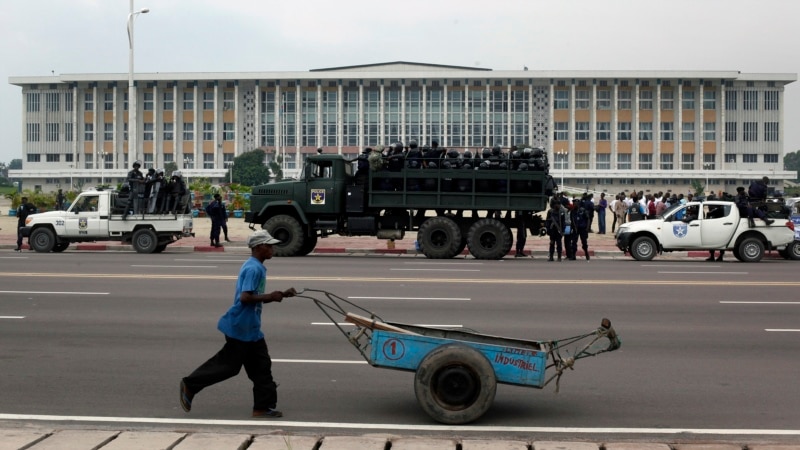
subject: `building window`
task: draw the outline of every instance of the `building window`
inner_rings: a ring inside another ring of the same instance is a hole
[[[105,92],[104,95],[104,111],[113,111],[114,107],[114,96],[113,92]]]
[[[47,111],[51,111],[56,112],[60,110],[60,97],[59,93],[45,93],[46,103],[46,107]]]
[[[619,89],[617,95],[617,110],[628,110],[632,109],[632,91],[628,89]]]
[[[599,89],[595,92],[597,96],[596,107],[599,110],[610,110],[612,106],[612,91],[609,89]]]
[[[123,124],[123,139],[124,141],[128,141],[128,123],[126,122],[124,123]]]
[[[184,123],[183,126],[183,140],[186,141],[193,141],[194,139],[194,123],[188,122],[190,123]]]
[[[694,141],[695,137],[695,127],[693,122],[684,122],[682,125],[682,141]]]
[[[724,159],[725,163],[736,163],[737,161],[737,155],[735,154],[730,154],[726,153],[724,156]]]
[[[764,110],[779,110],[779,91],[765,91],[764,94]]]
[[[212,153],[207,153],[203,154],[203,168],[206,169],[214,169],[214,156],[216,156]]]
[[[84,156],[84,168],[87,169],[92,169],[94,168],[93,159],[93,154],[91,153],[85,153]],[[87,178],[87,182],[92,182],[91,178]]]
[[[203,109],[206,110],[213,110],[214,108],[214,92],[212,91],[204,91],[203,94]]]
[[[145,169],[153,168],[154,166],[154,155],[151,153],[145,153],[144,156],[143,165]]]
[[[653,90],[640,90],[639,95],[639,110],[653,110]]]
[[[174,94],[173,90],[163,91],[162,100],[162,107],[164,111],[172,111],[174,108]]]
[[[579,89],[575,91],[576,96],[575,105],[575,109],[589,109],[590,99],[590,91],[587,89]]]
[[[39,154],[34,154],[28,153],[27,156],[27,162],[37,162],[37,163],[41,161],[41,155]]]
[[[764,163],[778,163],[779,159],[779,155],[777,154],[764,154]]]
[[[554,141],[567,141],[569,138],[569,122],[554,122]]]
[[[757,163],[757,154],[743,154],[742,157],[743,163],[749,163],[747,164]]]
[[[596,170],[611,170],[611,155],[607,153],[601,154],[596,154]]]
[[[716,155],[714,154],[703,154],[703,169],[706,170],[715,170],[716,166]]]
[[[558,110],[561,109],[569,109],[569,91],[564,89],[554,90],[554,109]]]
[[[632,122],[618,122],[617,136],[617,140],[622,141],[630,141],[632,138]]]
[[[710,110],[716,110],[716,91],[710,90],[703,90],[703,109]]]
[[[145,122],[143,125],[143,140],[146,141],[152,141],[154,136],[154,123],[150,122]]]
[[[113,141],[114,133],[114,127],[113,123],[104,123],[104,141]]]
[[[74,110],[74,106],[73,104],[74,100],[74,96],[72,92],[69,92],[65,93],[65,111],[69,112]]]
[[[743,142],[753,142],[757,141],[758,137],[758,122],[743,122]]]
[[[234,110],[235,105],[235,101],[234,97],[235,93],[234,91],[223,91],[223,110],[227,111],[230,110]]]
[[[660,122],[660,135],[662,141],[674,141],[674,122]]]
[[[47,154],[46,157],[46,162],[59,162],[60,160],[60,154]]]
[[[28,93],[26,96],[26,108],[27,112],[40,112],[40,93]]]
[[[589,126],[589,122],[575,122],[576,129],[575,134],[575,140],[580,141],[588,141],[590,135]]]
[[[166,141],[170,141],[174,140],[174,123],[170,122],[164,122],[163,125],[163,140]]]
[[[779,139],[779,122],[765,122],[764,125],[764,140],[768,142],[777,142]]]
[[[674,170],[674,155],[670,153],[662,153],[660,156],[660,166],[661,170]]]
[[[164,153],[163,156],[163,160],[164,164],[174,162],[174,155],[171,153]]]
[[[92,123],[85,123],[84,126],[84,141],[93,141],[94,139],[94,127]]]
[[[214,124],[209,122],[204,122],[203,125],[203,140],[206,141],[213,141],[214,139]]]
[[[154,96],[153,92],[145,92],[143,95],[144,101],[143,106],[143,110],[146,111],[150,111],[154,110]]]
[[[611,122],[597,122],[596,125],[597,129],[596,130],[596,141],[611,141]]]
[[[128,111],[129,109],[128,101],[129,99],[128,94],[126,91],[123,95],[123,111]]]
[[[703,122],[703,141],[716,141],[716,122]]]
[[[640,141],[652,141],[652,132],[653,122],[639,122],[639,126],[638,137]]]
[[[694,154],[682,154],[681,156],[682,170],[694,170]]]
[[[590,167],[589,162],[589,153],[575,153],[575,170],[589,170]]]
[[[631,164],[632,158],[631,154],[622,153],[618,153],[617,158],[617,166],[618,170],[631,170]]]
[[[695,109],[695,92],[691,90],[684,90],[683,93],[682,105],[682,109],[687,110],[691,110]]]
[[[725,109],[733,111],[737,109],[737,91],[725,91]]]
[[[46,140],[49,142],[55,142],[59,141],[59,123],[46,123]]]
[[[194,92],[192,91],[184,91],[183,94],[183,110],[187,111],[191,111],[194,110]]]
[[[223,140],[226,141],[231,141],[235,140],[235,132],[234,123],[230,122],[225,122],[227,123],[223,123]]]
[[[749,90],[743,92],[743,110],[758,110],[758,92]]]
[[[74,128],[72,122],[68,122],[64,124],[66,126],[64,127],[65,133],[65,141],[70,142],[74,141]]]
[[[653,155],[651,154],[639,153],[639,170],[653,170]]]
[[[661,110],[674,110],[674,91],[671,89],[661,90]]]
[[[725,122],[725,140],[728,142],[736,142],[737,138],[737,122]]]

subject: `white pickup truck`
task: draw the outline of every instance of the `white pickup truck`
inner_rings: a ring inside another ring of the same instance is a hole
[[[699,250],[730,250],[738,260],[745,262],[759,262],[763,257],[766,250],[778,250],[783,257],[789,259],[800,259],[800,241],[795,241],[794,232],[794,224],[787,218],[779,219],[774,217],[774,222],[770,225],[759,219],[755,219],[755,227],[750,227],[748,217],[740,217],[739,211],[735,203],[726,201],[707,201],[705,202],[692,202],[672,208],[655,219],[643,220],[626,223],[620,226],[616,234],[616,246],[624,252],[629,252],[635,260],[646,261],[652,260],[657,253],[676,251]]]
[[[138,253],[160,253],[170,244],[184,237],[193,236],[193,220],[191,214],[142,214],[123,216],[127,200],[119,199],[118,192],[111,190],[92,190],[81,193],[72,203],[68,211],[50,211],[28,216],[21,235],[29,237],[31,247],[38,252],[63,252],[72,242],[118,241],[131,245]]]

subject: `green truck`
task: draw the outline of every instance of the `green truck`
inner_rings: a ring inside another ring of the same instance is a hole
[[[298,179],[271,183],[252,188],[251,207],[244,217],[251,229],[259,225],[283,242],[275,247],[275,256],[303,256],[313,251],[319,238],[335,234],[346,236],[375,236],[379,239],[402,240],[407,232],[417,232],[418,249],[429,258],[446,259],[462,254],[466,247],[476,259],[497,260],[508,254],[513,244],[511,229],[523,227],[533,235],[543,235],[542,219],[536,213],[546,210],[550,196],[557,187],[547,170],[546,155],[541,152],[545,160],[538,170],[520,170],[516,163],[493,164],[497,168],[483,170],[475,160],[475,168],[413,168],[403,167],[398,170],[369,170],[367,175],[355,170],[356,161],[337,154],[321,154],[309,156]]]

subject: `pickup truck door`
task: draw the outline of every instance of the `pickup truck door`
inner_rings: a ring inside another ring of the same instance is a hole
[[[705,248],[715,248],[725,246],[731,239],[739,223],[738,211],[733,213],[732,203],[723,204],[705,203],[702,208],[703,212],[701,229],[702,243]]]
[[[687,216],[687,210],[690,205],[683,205],[666,215],[660,231],[660,238],[662,246],[666,249],[676,248],[680,249],[697,248],[702,248],[702,220],[697,219],[687,223],[681,219]],[[693,204],[696,208],[699,204]]]
[[[102,225],[107,223],[108,217],[106,212],[105,217],[101,218],[100,195],[83,195],[71,208],[65,219],[65,225],[66,235],[72,237],[107,237],[107,228]]]

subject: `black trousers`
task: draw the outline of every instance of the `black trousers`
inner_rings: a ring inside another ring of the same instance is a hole
[[[220,351],[183,380],[186,386],[192,393],[196,394],[207,387],[230,378],[238,374],[243,365],[249,379],[253,382],[253,410],[266,410],[277,406],[277,386],[273,379],[271,371],[271,361],[265,339],[253,342],[240,341],[226,336],[226,343]]]

